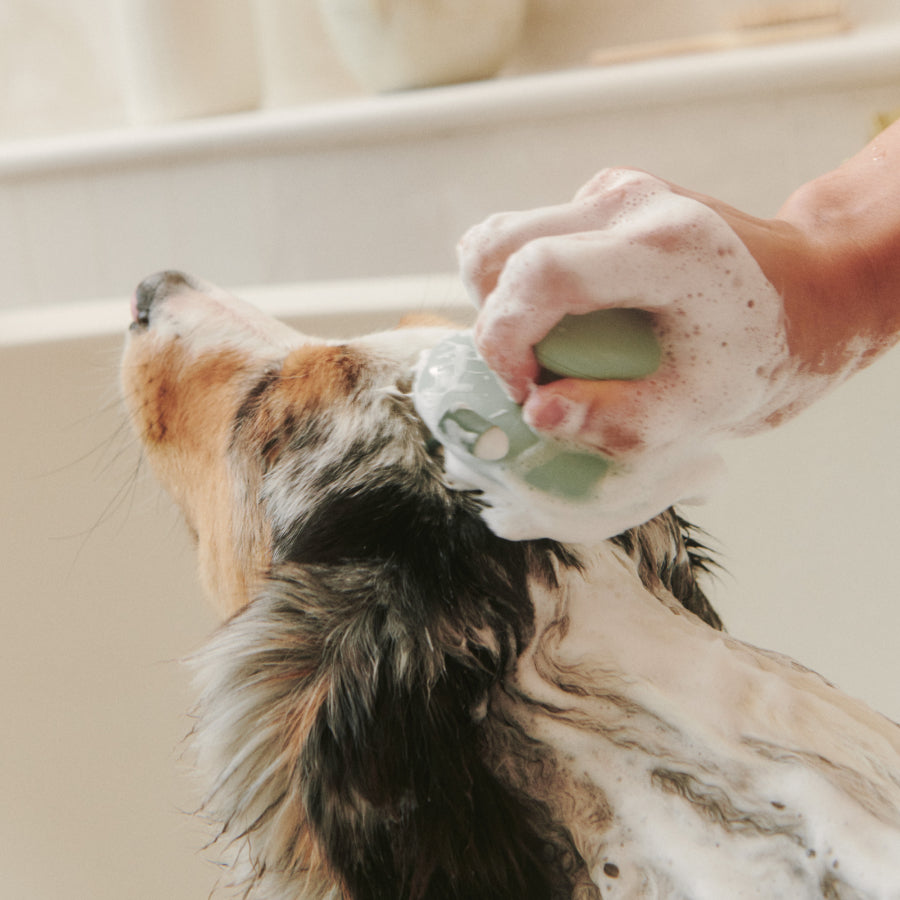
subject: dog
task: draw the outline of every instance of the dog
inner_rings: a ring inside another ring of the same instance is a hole
[[[607,542],[564,545],[548,540],[509,542],[494,535],[481,520],[484,498],[445,482],[442,451],[417,415],[409,395],[416,359],[454,327],[418,318],[388,332],[340,342],[304,336],[223,291],[179,272],[162,272],[143,281],[136,291],[121,376],[126,407],[155,474],[181,507],[196,544],[202,581],[226,620],[196,660],[200,687],[194,734],[199,766],[210,778],[202,812],[215,824],[235,890],[259,900],[542,900],[604,898],[900,898],[900,728],[795,662],[727,635],[699,585],[711,562],[692,529],[672,510]]]

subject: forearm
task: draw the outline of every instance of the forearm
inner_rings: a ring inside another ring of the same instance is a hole
[[[899,122],[837,169],[801,187],[789,198],[772,224],[795,250],[795,266],[787,268],[764,251],[760,263],[784,298],[790,346],[806,368],[828,374],[859,369],[896,342],[900,334],[900,126]]]

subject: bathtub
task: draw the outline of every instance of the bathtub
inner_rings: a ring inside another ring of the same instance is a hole
[[[140,462],[117,399],[117,364],[128,316],[127,298],[0,314],[0,404],[4,421],[0,474],[6,531],[0,554],[5,589],[0,614],[0,706],[3,710],[0,837],[4,894],[34,900],[204,897],[216,875],[201,849],[206,834],[186,812],[197,804],[182,756],[191,696],[188,672],[179,661],[196,648],[215,623],[198,589],[190,541],[176,511]],[[900,446],[900,353],[888,356],[779,432],[727,446],[728,480],[709,504],[685,511],[708,531],[724,566],[710,592],[733,634],[792,655],[891,716],[900,719],[900,604],[894,575],[900,494],[896,447]],[[239,293],[305,330],[334,336],[386,327],[407,310],[427,309],[465,320],[471,311],[452,276],[429,276],[248,289]]]
[[[587,70],[180,125],[159,129],[0,148],[0,340],[0,493],[6,525],[0,556],[5,589],[0,607],[0,799],[0,894],[32,900],[154,898],[181,900],[206,896],[217,875],[202,848],[207,834],[188,813],[196,805],[183,746],[192,694],[182,660],[215,624],[197,588],[191,544],[175,510],[141,465],[117,399],[117,367],[132,285],[155,268],[178,266],[229,286],[307,331],[334,336],[388,326],[406,309],[432,309],[463,318],[472,315],[453,276],[409,273],[453,271],[453,242],[462,229],[492,210],[559,201],[604,164],[636,164],[759,213],[770,213],[793,186],[839,162],[866,141],[875,115],[900,105],[900,28],[887,27],[807,47],[769,48],[713,58],[663,61],[602,71]],[[730,477],[712,501],[687,513],[709,531],[724,566],[710,592],[733,634],[792,655],[894,718],[900,718],[900,609],[893,572],[899,530],[900,353],[893,353],[780,431],[725,448]]]

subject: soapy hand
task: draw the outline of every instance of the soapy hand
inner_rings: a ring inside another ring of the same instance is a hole
[[[809,404],[830,379],[804,370],[790,352],[782,298],[736,232],[717,209],[649,175],[630,170],[604,170],[569,203],[535,211],[495,215],[467,233],[460,244],[461,269],[468,288],[482,308],[476,327],[477,347],[517,403],[522,403],[525,421],[535,430],[597,450],[617,462],[604,489],[606,503],[643,503],[651,516],[670,504],[705,492],[717,458],[714,447],[722,438],[753,433]],[[615,305],[651,311],[663,355],[657,372],[637,381],[592,381],[565,379],[542,385],[532,347],[566,314],[581,314]]]
[[[569,204],[495,216],[470,231],[460,243],[461,270],[472,295],[482,309],[476,327],[476,344],[533,429],[605,454],[613,462],[593,502],[575,511],[570,504],[535,519],[533,498],[506,491],[507,511],[493,505],[488,512],[509,537],[551,536],[566,540],[613,534],[705,489],[714,470],[719,440],[771,427],[799,412],[829,389],[875,360],[900,340],[900,125],[898,121],[836,169],[796,188],[772,220],[755,218],[714,200],[633,170],[606,170],[589,182]],[[652,375],[630,382],[565,379],[545,384],[531,348],[563,317],[609,307],[634,307],[649,311],[662,349],[662,363]]]

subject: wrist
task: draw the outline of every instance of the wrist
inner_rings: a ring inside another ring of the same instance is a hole
[[[782,290],[792,349],[805,368],[827,374],[847,374],[866,365],[895,342],[900,332],[900,188],[873,146],[837,169],[800,187],[784,204],[775,222],[792,231],[795,262],[791,265],[790,290]]]

